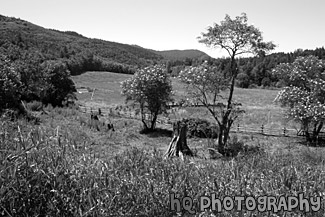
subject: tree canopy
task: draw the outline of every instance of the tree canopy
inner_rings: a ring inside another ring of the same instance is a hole
[[[276,46],[271,42],[264,42],[263,39],[262,34],[259,29],[254,26],[247,23],[248,19],[246,14],[242,12],[241,16],[237,16],[235,19],[231,19],[230,15],[226,15],[225,19],[218,24],[216,23],[212,26],[208,27],[207,32],[202,34],[198,41],[214,48],[221,48],[227,51],[230,57],[234,57],[237,55],[248,53],[257,54],[264,54],[265,51],[271,50]]]
[[[139,105],[145,130],[154,130],[156,122],[158,115],[165,111],[168,102],[171,101],[172,87],[171,81],[168,76],[166,71],[166,67],[158,65],[147,67],[137,70],[135,74],[131,78],[126,80],[122,82],[122,94],[126,96],[126,100],[129,101],[129,100],[133,101]]]
[[[248,20],[245,12],[233,19],[228,15],[226,15],[225,19],[218,24],[215,24],[207,29],[207,32],[198,37],[200,43],[204,43],[208,46],[215,48],[220,48],[228,52],[229,56],[228,63],[224,70],[221,70],[216,67],[210,67],[205,63],[200,66],[185,69],[181,74],[181,78],[188,86],[193,88],[197,97],[209,111],[217,122],[220,129],[218,141],[218,150],[222,155],[227,155],[227,152],[225,148],[228,142],[230,129],[234,121],[242,111],[240,108],[240,104],[233,102],[233,95],[235,83],[239,70],[236,58],[241,54],[250,53],[257,55],[264,55],[267,51],[271,50],[276,46],[271,42],[264,42],[261,32],[255,27],[247,23]],[[225,102],[220,100],[219,91],[229,88],[229,94]],[[193,91],[189,91],[188,93],[193,95]],[[208,97],[210,94],[210,103]]]
[[[311,141],[315,140],[322,128],[325,120],[325,61],[321,60],[314,56],[309,56],[305,57],[298,57],[292,64],[280,64],[272,71],[282,78],[285,83],[285,87],[279,93],[275,100],[275,101],[280,102],[282,106],[288,107],[287,114],[288,117],[300,123],[307,136],[307,140]]]

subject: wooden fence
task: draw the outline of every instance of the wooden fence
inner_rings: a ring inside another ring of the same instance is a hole
[[[262,125],[258,128],[259,127],[242,126],[238,124],[237,125],[237,126],[232,128],[231,132],[244,133],[255,133],[268,136],[275,136],[294,137],[298,137],[305,136],[305,135],[304,131],[296,129],[292,129],[284,127],[282,128],[268,128],[263,125]],[[321,132],[320,131],[319,138],[324,138],[325,140],[325,132]]]
[[[236,124],[238,125],[234,125],[231,131],[233,133],[255,133],[267,136],[272,136],[295,137],[299,137],[304,136],[304,132],[302,130],[286,128],[287,127],[279,128],[270,128],[263,125],[259,127],[255,126],[250,126],[242,125]],[[117,111],[115,108],[96,108],[88,107],[83,105],[79,105],[79,111],[86,113],[96,112],[96,113],[100,112],[104,116],[108,116],[117,115],[122,117],[132,119],[141,120],[141,116],[135,112],[126,109]],[[160,117],[157,119],[157,123],[167,126],[172,127],[172,122],[169,118],[165,117]],[[318,137],[325,139],[325,132],[321,132]]]
[[[89,113],[89,114],[93,112],[100,113],[104,116],[111,116],[115,115],[120,116],[124,118],[134,119],[141,120],[141,115],[133,111],[131,112],[127,110],[123,111],[123,109],[118,111],[117,111],[113,108],[94,108],[81,105],[79,105],[79,110],[84,113]],[[172,121],[168,118],[164,117],[160,117],[157,119],[157,123],[164,125],[172,126]]]

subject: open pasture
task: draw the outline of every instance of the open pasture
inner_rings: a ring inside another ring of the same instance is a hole
[[[235,123],[245,127],[253,127],[259,129],[263,124],[265,128],[274,129],[281,129],[284,127],[291,129],[296,129],[296,124],[283,120],[284,114],[284,109],[275,104],[274,100],[278,93],[278,90],[258,89],[251,89],[235,88],[234,96],[234,100],[241,103],[245,112],[241,118]],[[95,89],[94,93],[90,92],[86,93],[76,94],[80,103],[89,107],[98,108],[112,108],[118,106],[125,105],[125,98],[121,94],[121,87],[120,85],[122,81],[131,77],[131,75],[106,72],[88,72],[81,75],[71,77],[75,83],[77,88],[82,87],[87,87],[91,89]],[[169,112],[171,119],[178,118],[195,117],[204,118],[213,121],[211,116],[206,109],[202,107],[192,108],[177,109]],[[172,80],[175,102],[186,98],[186,87],[178,80],[174,78]],[[226,93],[222,93],[224,96]]]
[[[94,93],[90,92],[86,93],[77,93],[78,100],[83,104],[90,106],[99,107],[114,107],[115,105],[119,105],[124,104],[126,98],[121,95],[121,88],[120,86],[121,82],[131,77],[132,75],[107,72],[87,72],[77,76],[72,76],[72,78],[75,83],[77,89],[81,87],[87,87],[94,90]]]

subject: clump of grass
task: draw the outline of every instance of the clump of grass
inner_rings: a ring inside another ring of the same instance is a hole
[[[26,103],[26,108],[30,111],[41,111],[43,108],[43,106],[42,102],[38,101],[31,101],[33,102]]]

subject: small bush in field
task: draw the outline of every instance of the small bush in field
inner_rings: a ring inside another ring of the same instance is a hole
[[[217,138],[218,136],[218,128],[216,125],[212,125],[209,121],[202,119],[198,119],[192,118],[190,119],[186,119],[185,121],[187,125],[187,133],[188,137],[208,138]]]
[[[31,101],[33,102],[26,103],[26,108],[31,111],[41,111],[43,107],[43,103],[39,101]]]
[[[172,94],[172,86],[170,78],[166,71],[165,67],[156,65],[154,66],[146,67],[137,71],[133,76],[133,77],[126,80],[121,83],[122,95],[126,96],[126,101],[132,101],[140,107],[142,123],[144,128],[148,128],[147,131],[153,131],[155,128],[157,119],[159,115],[166,111],[167,106],[168,102],[172,100],[171,98]]]

